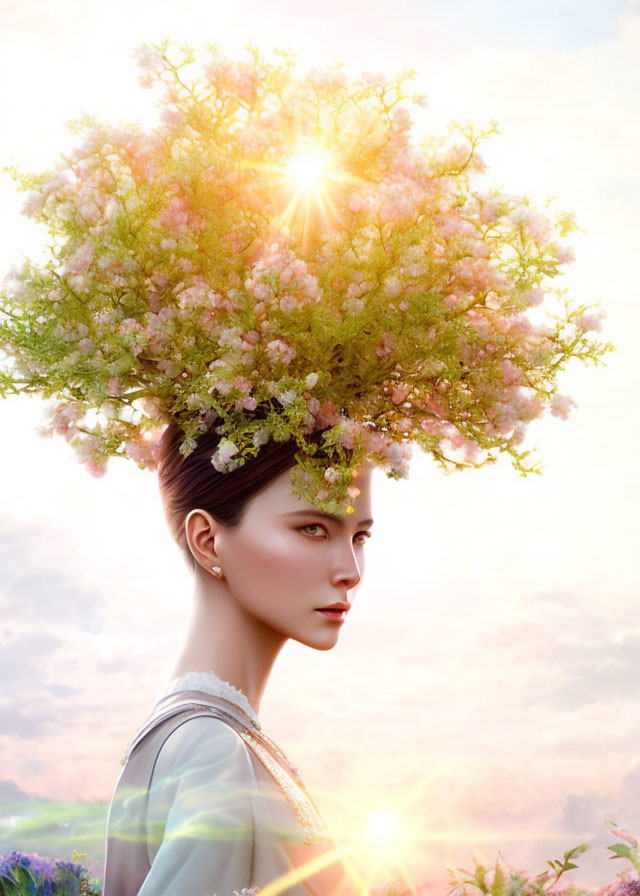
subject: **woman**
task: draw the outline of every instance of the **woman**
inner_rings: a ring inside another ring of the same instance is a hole
[[[534,210],[527,197],[475,189],[475,177],[487,167],[475,150],[481,136],[465,124],[449,127],[455,146],[437,136],[413,142],[402,82],[368,74],[353,81],[334,69],[297,74],[293,58],[275,66],[252,51],[251,62],[232,62],[212,47],[202,80],[185,84],[180,71],[194,59],[184,44],[175,63],[166,42],[141,49],[144,85],[165,88],[160,126],[152,131],[88,122],[84,142],[51,171],[17,176],[31,194],[23,210],[51,227],[50,260],[44,265],[27,261],[0,298],[0,348],[11,364],[0,372],[0,395],[33,391],[57,400],[42,435],[62,434],[93,475],[102,476],[110,456],[132,458],[142,469],[157,469],[169,524],[195,574],[194,617],[169,685],[131,746],[110,810],[104,896],[223,896],[252,885],[275,892],[337,894],[359,891],[351,867],[339,861],[296,771],[259,728],[257,713],[271,667],[288,637],[322,650],[334,646],[343,620],[321,610],[336,602],[348,604],[362,574],[363,542],[370,522],[369,465],[380,466],[390,478],[405,478],[414,442],[446,470],[481,467],[506,452],[521,475],[539,471],[521,445],[528,425],[546,409],[566,420],[573,399],[556,393],[556,377],[571,356],[595,362],[613,347],[589,336],[601,328],[600,316],[582,305],[534,322],[527,316],[574,253],[559,241],[576,226],[564,212],[551,219]]]
[[[351,867],[334,854],[321,819],[294,769],[273,743],[262,736],[257,713],[276,657],[289,638],[323,651],[334,647],[364,570],[364,548],[372,524],[370,484],[372,465],[363,464],[358,481],[360,490],[349,518],[331,517],[292,493],[290,475],[296,452],[295,443],[269,443],[256,458],[231,473],[218,473],[209,462],[219,436],[210,431],[186,459],[177,451],[183,432],[172,423],[163,434],[158,476],[169,527],[194,575],[194,596],[190,624],[170,682],[130,752],[113,795],[109,813],[104,896],[226,896],[245,888],[268,888],[269,893],[338,895],[365,892]]]

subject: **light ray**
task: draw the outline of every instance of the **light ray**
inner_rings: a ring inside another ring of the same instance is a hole
[[[348,849],[344,847],[336,847],[325,851],[310,860],[287,872],[268,884],[260,890],[260,896],[277,896],[287,890],[291,885],[299,882],[339,860],[346,857]],[[346,868],[359,889],[362,896],[369,896],[369,887],[348,863]]]
[[[335,191],[349,187],[363,187],[365,181],[346,170],[340,156],[320,139],[295,141],[293,153],[284,163],[245,161],[241,163],[245,168],[266,174],[264,188],[274,199],[274,206],[279,210],[274,213],[272,223],[276,230],[292,232],[297,223],[300,227],[303,252],[320,222],[339,221],[339,212],[334,199]]]

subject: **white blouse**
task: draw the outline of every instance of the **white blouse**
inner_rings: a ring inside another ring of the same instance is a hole
[[[292,874],[292,885],[282,890],[288,896],[306,896],[317,891],[305,885],[295,871],[287,847],[294,851],[309,842],[309,832],[302,824],[295,807],[278,781],[278,769],[269,770],[235,729],[216,717],[199,716],[189,718],[169,735],[159,750],[150,783],[147,808],[148,850],[152,866],[137,896],[233,896],[256,887],[261,888],[287,874]],[[258,716],[243,693],[211,672],[193,672],[170,682],[165,695],[185,690],[201,690],[228,699],[242,710],[260,731]]]

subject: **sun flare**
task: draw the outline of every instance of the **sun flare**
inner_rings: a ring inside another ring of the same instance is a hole
[[[387,810],[379,810],[370,816],[366,828],[365,836],[368,841],[379,847],[388,848],[394,844],[399,838],[399,834],[398,830],[399,824],[397,816],[393,813]]]
[[[335,176],[336,170],[332,157],[328,151],[313,145],[308,145],[295,153],[291,158],[287,167],[287,176],[296,190],[307,195],[317,193],[325,181]]]

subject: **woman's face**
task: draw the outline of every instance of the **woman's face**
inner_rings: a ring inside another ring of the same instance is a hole
[[[357,482],[360,493],[352,502],[354,513],[331,519],[305,500],[293,494],[289,470],[285,471],[248,502],[241,526],[232,529],[217,525],[214,541],[214,548],[224,572],[225,583],[234,599],[247,611],[272,629],[303,644],[322,650],[330,649],[336,644],[341,627],[349,623],[349,612],[333,618],[317,610],[337,602],[350,605],[364,573],[366,543],[371,533],[372,518],[371,505],[371,464],[361,465]]]

